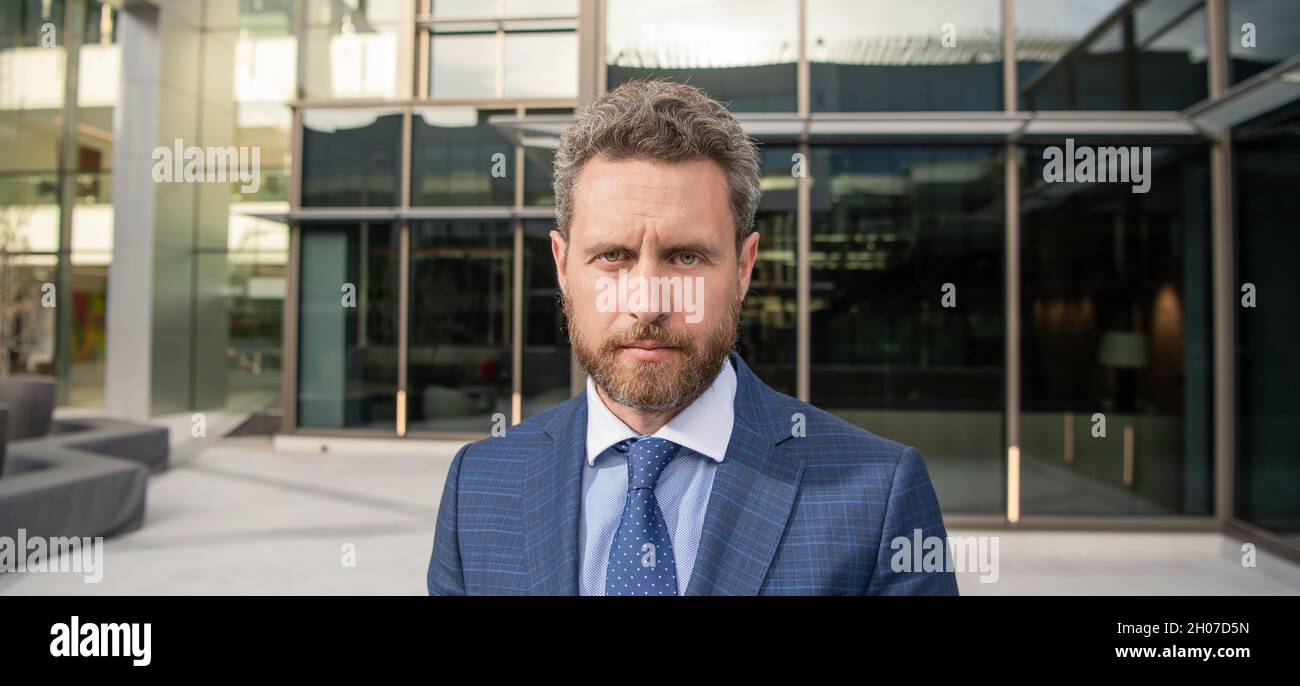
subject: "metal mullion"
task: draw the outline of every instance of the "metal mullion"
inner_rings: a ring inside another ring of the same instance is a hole
[[[517,424],[522,421],[523,329],[524,231],[524,219],[516,217],[513,222],[514,231],[513,236],[511,312],[511,424]]]
[[[498,25],[496,33],[496,63],[494,72],[495,82],[494,86],[496,98],[500,99],[504,98],[505,46],[505,32],[502,26]]]
[[[413,108],[408,106],[403,111],[401,139],[401,150],[399,190],[400,194],[399,205],[400,209],[405,210],[410,208],[412,175],[413,154],[412,150],[413,142]]]
[[[290,212],[301,209],[302,179],[304,167],[302,158],[304,122],[305,118],[303,109],[296,107],[292,107],[293,129],[291,143],[290,185],[288,191]]]
[[[417,25],[423,27],[446,26],[453,26],[459,24],[503,24],[507,22],[546,21],[578,21],[579,15],[562,14],[540,15],[481,16],[471,17],[438,18],[428,14],[424,14],[416,18]]]
[[[524,248],[523,219],[517,215],[513,218],[513,238],[510,341],[511,349],[511,424],[518,424],[522,419],[522,386],[523,364],[522,358],[523,336],[523,281],[524,275],[523,254]],[[516,212],[522,208],[525,201],[525,149],[516,139],[515,150],[515,164],[514,203]],[[525,115],[525,107],[516,106],[516,115],[522,119]]]
[[[295,0],[294,4],[293,27],[293,34],[297,37],[296,46],[297,59],[296,70],[296,79],[294,91],[297,99],[302,100],[306,94],[305,86],[308,43],[306,12],[306,0]]]
[[[1008,523],[1015,526],[1020,520],[1021,494],[1020,427],[1021,400],[1020,393],[1020,274],[1019,145],[1013,137],[1004,147],[1004,336],[1004,433],[1006,501],[1005,516]],[[1015,0],[1002,0],[1001,6],[1004,97],[1004,112],[1011,115],[1018,111],[1019,91],[1018,87],[1017,46],[1014,23]]]
[[[576,98],[565,97],[513,98],[457,98],[433,99],[425,98],[376,99],[372,98],[344,99],[300,99],[288,103],[291,108],[307,110],[327,110],[336,109],[351,110],[364,109],[399,110],[404,107],[454,107],[459,106],[492,109],[500,109],[521,105],[528,108],[549,109],[576,108],[580,101]]]
[[[84,5],[76,0],[67,0],[64,13],[65,51],[65,71],[62,85],[61,136],[57,183],[59,204],[57,258],[55,264],[56,304],[54,316],[54,359],[57,402],[61,405],[68,400],[70,373],[69,357],[72,320],[72,214],[76,199],[76,184],[80,166],[78,154],[77,131],[79,116],[79,58],[83,35]]]
[[[298,395],[298,342],[300,309],[301,235],[302,227],[298,221],[290,221],[290,246],[287,266],[285,299],[282,308],[282,348],[281,402],[282,408],[281,433],[295,434],[299,432],[297,407]],[[290,213],[300,209],[302,196],[304,109],[296,104],[291,103],[292,118],[290,176],[288,194]],[[296,47],[297,59],[294,89],[295,101],[304,100],[305,88],[307,38],[304,0],[295,0],[293,4],[293,32],[297,38]]]
[[[409,342],[410,292],[410,222],[405,220],[400,223],[399,254],[398,332],[397,414],[395,423],[397,435],[403,438],[407,432],[407,414]]]
[[[417,35],[417,46],[418,54],[416,58],[416,80],[414,92],[417,99],[429,99],[429,82],[431,71],[431,37],[429,29],[417,21],[416,27]]]
[[[798,6],[797,104],[798,114],[803,123],[799,136],[799,153],[802,157],[802,174],[796,178],[796,365],[795,389],[797,398],[806,402],[811,398],[811,267],[810,263],[811,245],[811,170],[809,125],[811,101],[810,66],[807,54],[806,38],[807,30],[807,0],[799,0]]]
[[[415,95],[414,81],[418,57],[414,54],[419,42],[416,35],[417,30],[414,21],[421,0],[400,0],[399,9],[401,16],[395,28],[397,40],[397,58],[395,66],[396,71],[397,95],[409,99]]]
[[[1213,511],[1219,522],[1225,525],[1237,524],[1235,496],[1237,409],[1236,346],[1237,321],[1236,243],[1231,130],[1220,130],[1212,146],[1210,159],[1213,338],[1213,368],[1214,400],[1213,407],[1215,498]],[[1225,0],[1206,0],[1206,18],[1209,46],[1208,87],[1210,99],[1220,97],[1230,86],[1230,59],[1227,41],[1228,8]]]
[[[407,434],[409,339],[410,298],[410,220],[404,217],[400,222],[399,251],[399,274],[398,361],[396,399],[396,430],[399,437],[403,437]],[[411,192],[412,136],[413,111],[409,106],[403,109],[403,117],[400,171],[400,210],[409,209]]]
[[[298,334],[300,305],[299,300],[301,253],[301,226],[295,222],[290,225],[290,245],[287,269],[286,288],[283,310],[282,332],[283,340],[282,349],[285,353],[282,359],[282,422],[281,431],[287,433],[297,433],[298,364]]]

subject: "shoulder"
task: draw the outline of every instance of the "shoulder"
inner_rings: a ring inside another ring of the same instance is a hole
[[[824,410],[763,385],[758,391],[763,397],[761,401],[770,408],[769,421],[782,423],[790,433],[790,438],[781,442],[781,447],[800,452],[806,465],[822,463],[842,464],[847,461],[886,467],[893,470],[900,462],[923,459],[917,449],[877,434]]]
[[[576,430],[572,425],[575,412],[580,404],[585,402],[585,396],[580,394],[537,414],[516,425],[504,427],[501,433],[469,443],[460,449],[455,458],[458,468],[462,470],[497,464],[504,460],[523,459],[532,454],[542,445],[549,445],[554,441],[553,434],[558,431],[563,435]]]

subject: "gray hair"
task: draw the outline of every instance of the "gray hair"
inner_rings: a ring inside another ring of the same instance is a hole
[[[727,178],[730,211],[735,225],[737,246],[754,230],[754,219],[761,196],[758,153],[755,142],[745,134],[740,124],[724,106],[694,86],[662,80],[632,80],[597,98],[577,114],[573,123],[562,136],[554,160],[553,186],[556,198],[556,216],[559,232],[568,239],[578,175],[589,160],[597,157],[611,161],[639,159],[661,162],[683,162],[710,159],[719,164]]]

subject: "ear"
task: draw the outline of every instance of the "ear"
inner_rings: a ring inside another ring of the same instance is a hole
[[[760,238],[759,233],[753,232],[742,242],[738,258],[738,265],[742,299],[748,292],[752,274],[752,270],[756,261],[758,245]]]
[[[561,290],[565,290],[567,275],[566,269],[567,243],[562,234],[557,230],[552,230],[550,233],[552,252],[556,267],[556,271],[558,283]]]

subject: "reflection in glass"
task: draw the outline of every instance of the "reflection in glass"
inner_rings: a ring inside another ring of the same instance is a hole
[[[304,112],[302,206],[353,207],[397,206],[400,177],[402,114],[393,110],[315,110]]]
[[[488,117],[497,114],[513,114],[513,111],[477,110],[471,107],[448,107],[416,110],[413,121],[412,206],[435,206],[514,205],[515,154],[513,144],[487,122]]]
[[[524,147],[525,157],[524,172],[525,176],[524,205],[544,205],[553,206],[555,202],[555,197],[552,185],[553,164],[556,148],[548,146],[528,146]]]
[[[1003,461],[1004,307],[1003,303],[1004,169],[1000,147],[895,147],[817,147],[812,150],[811,402],[865,429],[921,449],[945,509],[964,512],[1003,511]],[[950,294],[955,298],[947,308],[941,299]]]
[[[1291,305],[1296,291],[1295,255],[1300,254],[1300,234],[1296,229],[1296,189],[1300,187],[1300,109],[1293,104],[1285,111],[1268,115],[1248,127],[1234,132],[1234,150],[1238,251],[1237,278],[1254,286],[1255,306],[1237,309],[1239,424],[1238,428],[1236,516],[1300,543],[1300,500],[1296,496],[1296,484],[1300,482],[1300,394],[1300,366],[1296,362],[1296,351],[1300,344],[1300,321]]]
[[[570,98],[577,96],[578,44],[574,20],[527,20],[529,21],[443,24],[437,25],[431,33],[429,52],[429,90],[431,97],[438,99],[536,98]]]
[[[433,221],[412,223],[411,247],[407,417],[407,431],[453,431],[485,433],[491,430],[497,412],[508,421],[511,415],[511,319],[513,236],[509,221]]]
[[[398,351],[399,232],[389,224],[363,223],[351,225],[303,225],[301,229],[298,376],[298,425],[309,428],[369,428],[395,431]]]
[[[1207,43],[1203,0],[1143,0],[1124,6],[1124,11],[1113,12],[1121,3],[1117,0],[1046,0],[1042,2],[1016,3],[1016,21],[1019,82],[1022,108],[1033,110],[1180,110],[1206,97]]]
[[[868,4],[857,0],[808,0],[808,52],[811,65],[812,111],[931,111],[1002,110],[1002,84],[1000,0],[930,0],[922,4],[911,0],[874,0]]]
[[[576,97],[578,89],[577,83],[578,69],[578,45],[577,34],[572,31],[535,31],[505,33],[503,89],[505,97],[535,98],[550,97]]]
[[[5,315],[0,324],[0,373],[54,376],[57,371],[55,347],[55,309],[43,307],[40,302],[43,284],[55,282],[57,257],[53,255],[14,255],[0,252],[0,260],[4,263],[0,273],[6,280],[5,287],[8,292]]]
[[[208,291],[201,326],[213,328],[203,331],[200,346],[221,343],[224,365],[195,370],[202,377],[201,386],[219,388],[221,392],[214,401],[230,411],[257,412],[280,404],[282,357],[281,339],[282,323],[281,315],[286,285],[285,274],[286,255],[281,253],[231,252],[227,253],[201,253],[198,258],[199,281]]]
[[[1228,0],[1230,18],[1226,25],[1228,47],[1231,60],[1231,79],[1234,84],[1244,80],[1295,55],[1300,53],[1300,3],[1271,0]],[[1253,40],[1247,40],[1248,33]]]
[[[796,68],[798,49],[796,0],[720,0],[703,4],[689,0],[663,0],[651,3],[634,0],[610,0],[607,4],[606,43],[607,82],[610,89],[628,80],[659,77],[690,83],[729,105],[733,112],[796,112]]]
[[[554,205],[555,200],[552,186],[553,164],[554,157],[559,141],[558,137],[544,136],[525,136],[523,140],[524,148],[524,205]],[[541,115],[572,115],[573,109],[545,109],[531,108],[526,111],[526,117]]]
[[[9,0],[0,4],[0,49],[12,46],[23,46],[40,47],[43,33],[43,26],[48,23],[54,25],[60,31],[64,25],[64,17],[65,3],[46,0]]]
[[[505,0],[505,14],[512,16],[527,15],[564,15],[570,16],[578,14],[578,0]]]
[[[306,28],[303,36],[304,68],[303,94],[307,98],[329,99],[336,98],[392,98],[397,96],[397,34],[400,0],[372,0],[361,4],[340,2],[305,2]]]
[[[430,41],[430,96],[434,98],[496,98],[496,72],[498,40],[495,32],[476,33],[435,33]]]
[[[1022,196],[1022,378],[1021,455],[1022,509],[1024,513],[1118,515],[1209,514],[1211,506],[1211,337],[1209,223],[1207,155],[1202,147],[1153,147],[1150,192],[1136,194],[1129,183],[1045,183],[1043,147],[1027,147]]]
[[[0,42],[0,74],[7,74],[0,81],[0,148],[5,152],[0,157],[0,173],[13,172],[53,171],[58,169],[62,119],[64,66],[66,55],[65,50],[36,47],[8,47]]]
[[[296,0],[225,0],[221,2],[205,2],[206,14],[205,26],[209,29],[245,29],[248,33],[280,35],[291,34],[293,29],[293,7]]]
[[[432,15],[438,18],[478,18],[496,15],[498,3],[493,0],[437,0],[431,0]]]
[[[524,224],[523,333],[524,338],[522,379],[523,389],[523,415],[525,419],[570,398],[571,353],[560,300],[554,260],[552,255],[550,233],[555,224],[549,220],[526,220]]]
[[[766,384],[783,393],[795,395],[797,295],[796,246],[797,241],[796,220],[797,197],[792,158],[798,149],[794,147],[765,147],[760,150],[762,200],[756,218],[755,229],[759,236],[759,248],[741,318],[738,350],[751,368]]]
[[[506,0],[503,6],[495,0],[432,0],[432,14],[438,19],[463,18],[485,18],[501,16],[515,17],[522,16],[575,16],[578,12],[578,0]]]
[[[52,252],[58,250],[59,236],[59,176],[56,171],[45,173],[0,173],[0,247],[11,252]]]
[[[106,292],[111,255],[103,254],[82,255],[71,256],[72,293],[70,318],[68,322],[69,342],[66,368],[60,371],[60,381],[66,388],[66,405],[87,408],[103,408],[106,352]]]

